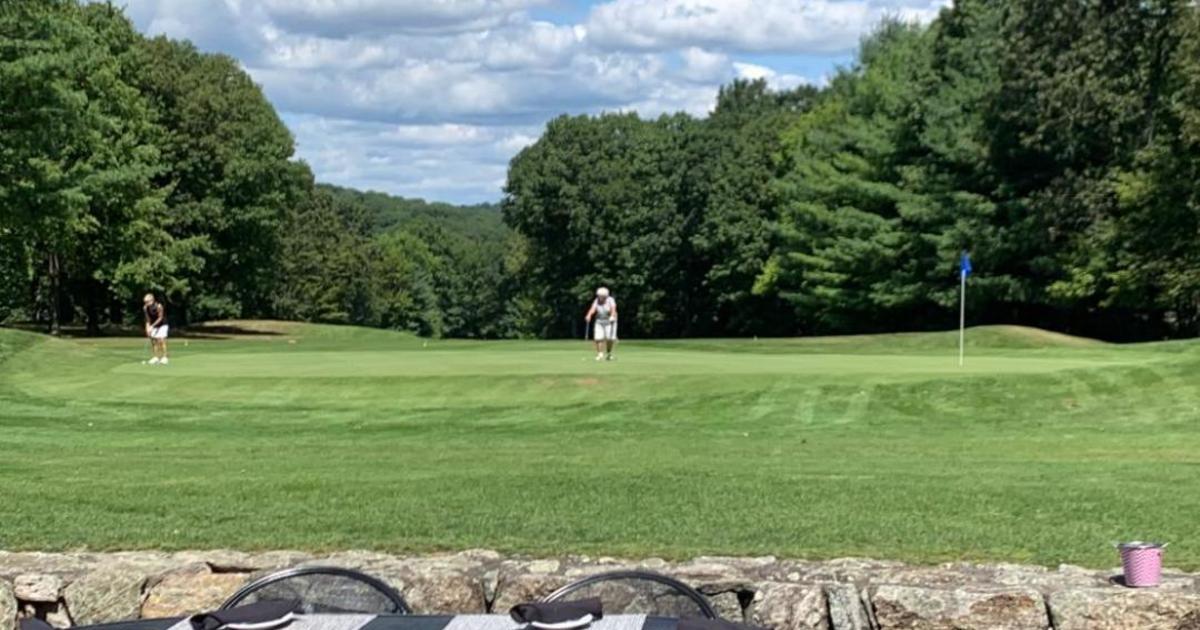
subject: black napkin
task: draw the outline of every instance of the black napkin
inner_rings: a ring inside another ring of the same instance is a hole
[[[597,620],[603,617],[601,600],[597,598],[590,598],[581,600],[569,601],[524,603],[511,607],[510,616],[519,623],[539,622],[544,623],[560,623],[581,618],[588,614],[592,615],[593,620]]]
[[[289,614],[299,611],[300,601],[296,599],[288,600],[266,600],[225,610],[219,610],[193,615],[189,620],[194,630],[216,630],[230,624],[263,623],[275,620],[281,620]]]
[[[763,628],[747,624],[733,622],[722,619],[694,618],[683,618],[678,621],[677,630],[766,630]]]
[[[20,620],[20,630],[54,630],[54,628],[47,622],[43,620],[35,618],[26,618]]]

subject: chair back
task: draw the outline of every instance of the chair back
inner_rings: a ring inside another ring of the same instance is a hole
[[[336,567],[299,567],[270,574],[245,586],[222,604],[222,610],[266,600],[285,599],[298,599],[301,603],[301,613],[316,613],[410,614],[411,610],[401,595],[389,585],[379,579],[358,571]]]
[[[617,571],[594,575],[564,586],[542,600],[547,602],[560,601],[597,597],[601,600],[605,614],[640,614],[665,617],[717,619],[717,614],[705,597],[693,588],[679,581],[664,575],[643,571]]]

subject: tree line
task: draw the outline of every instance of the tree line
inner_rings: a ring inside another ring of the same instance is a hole
[[[1200,10],[1193,0],[959,0],[928,26],[887,20],[862,44],[854,65],[838,71],[825,88],[772,92],[760,82],[737,82],[721,91],[714,113],[700,121],[679,114],[648,121],[625,115],[556,118],[539,141],[512,161],[504,204],[505,219],[529,241],[526,269],[537,304],[535,331],[566,335],[575,313],[569,308],[590,285],[609,284],[623,297],[624,330],[651,335],[801,334],[949,328],[956,324],[958,253],[969,249],[976,263],[967,302],[972,323],[1023,323],[1115,339],[1195,335],[1200,317]]]
[[[1118,340],[1196,335],[1200,314],[1200,10],[1195,0],[959,0],[927,26],[887,19],[862,42],[856,60],[822,85],[775,91],[761,81],[736,81],[721,88],[711,114],[561,116],[512,160],[500,206],[457,207],[317,184],[306,164],[295,159],[293,138],[252,80],[228,56],[202,53],[186,42],[143,37],[113,5],[64,0],[15,0],[0,5],[0,321],[36,321],[51,329],[82,323],[91,331],[136,320],[140,294],[150,288],[164,296],[177,323],[227,318],[269,317],[387,327],[428,335],[484,338],[579,335],[585,302],[597,285],[611,286],[621,305],[623,334],[640,336],[795,335],[948,328],[957,321],[957,255],[969,249],[976,264],[967,302],[972,323],[1023,323]]]
[[[436,336],[492,337],[520,335],[520,299],[506,295],[520,252],[495,206],[462,208],[317,185],[307,165],[294,159],[294,140],[260,90],[232,57],[198,52],[191,43],[141,36],[115,5],[64,0],[14,0],[0,5],[0,321],[37,321],[56,333],[63,325],[83,325],[90,332],[138,321],[140,296],[151,289],[166,300],[173,324],[228,318],[268,317],[388,327]]]

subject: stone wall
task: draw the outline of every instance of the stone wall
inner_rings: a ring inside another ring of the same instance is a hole
[[[758,558],[703,557],[676,564],[656,559],[637,561],[581,557],[550,559],[506,558],[492,551],[478,550],[449,555],[404,557],[369,552],[347,552],[319,556],[287,551],[251,554],[229,551],[162,553],[151,552],[42,554],[0,552],[0,630],[17,617],[38,616],[59,627],[135,618],[171,616],[214,608],[248,580],[280,568],[310,564],[332,565],[360,569],[394,584],[418,613],[503,612],[516,603],[537,598],[568,582],[593,573],[624,568],[645,568],[677,577],[706,593],[724,617],[785,630],[1052,628],[1059,630],[1200,630],[1200,580],[1197,575],[1168,572],[1161,588],[1133,590],[1114,584],[1114,571],[1092,571],[1066,565],[1055,569],[1014,565],[949,564],[930,567],[860,559],[844,559],[820,562]]]

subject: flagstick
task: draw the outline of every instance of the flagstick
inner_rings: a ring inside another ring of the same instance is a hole
[[[961,283],[960,290],[960,322],[959,365],[961,368],[964,364],[965,334],[965,297],[966,273],[960,272]]]

